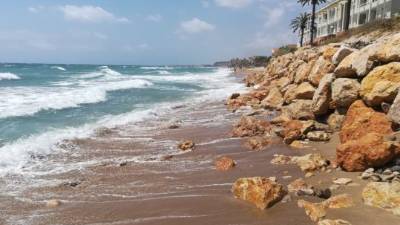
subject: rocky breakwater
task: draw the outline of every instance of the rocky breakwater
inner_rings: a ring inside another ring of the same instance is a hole
[[[371,168],[382,170],[389,168],[395,168],[399,169],[397,173],[389,174],[393,178],[385,180],[395,182],[400,173],[400,160],[395,160],[400,157],[400,140],[397,133],[400,122],[400,95],[399,91],[400,81],[400,33],[378,39],[361,48],[352,48],[352,43],[337,43],[319,47],[306,47],[285,55],[272,59],[264,71],[249,74],[245,80],[247,85],[252,88],[245,94],[234,94],[228,99],[227,104],[230,110],[235,111],[242,107],[249,107],[257,111],[262,110],[275,111],[277,116],[269,121],[266,117],[244,118],[235,126],[234,131],[235,136],[256,137],[257,141],[252,140],[251,148],[260,149],[264,146],[269,144],[272,136],[281,137],[286,145],[300,146],[299,141],[328,142],[334,133],[339,132],[340,141],[336,147],[336,158],[332,168],[339,167],[345,171],[352,172],[361,172]],[[390,205],[393,212],[398,213],[398,207],[392,206],[399,203],[397,197],[399,193],[398,185],[388,184],[382,186],[372,183],[364,190],[363,195],[366,204],[384,208]],[[291,157],[276,155],[272,163],[277,164],[299,164],[297,157]],[[304,171],[327,169],[330,162],[318,157],[322,165],[317,165],[313,162],[310,170],[299,167]],[[319,221],[326,212],[311,217],[315,221]],[[310,204],[301,200],[298,205],[307,209]],[[325,209],[327,204],[323,203],[317,207]],[[315,158],[312,154],[304,158]],[[381,194],[389,197],[381,198]],[[320,221],[320,225],[328,222]]]

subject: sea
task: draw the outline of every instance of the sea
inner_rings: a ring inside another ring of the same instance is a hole
[[[133,123],[157,117],[180,105],[191,104],[203,104],[209,102],[222,101],[232,93],[242,90],[243,86],[228,68],[221,68],[202,66],[148,66],[126,65],[64,65],[42,64],[5,64],[0,64],[0,176],[14,177],[12,175],[25,176],[33,176],[35,168],[41,168],[42,172],[51,167],[42,167],[36,164],[46,165],[46,156],[58,154],[61,150],[58,145],[62,140],[88,137],[98,128],[113,127],[129,123]]]

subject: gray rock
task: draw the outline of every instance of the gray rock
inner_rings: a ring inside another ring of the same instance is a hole
[[[352,103],[358,99],[360,87],[360,83],[355,79],[343,78],[337,78],[332,84],[332,98],[333,102],[336,107],[342,107],[346,108],[350,106]]]
[[[355,49],[345,46],[341,46],[337,52],[333,55],[332,60],[333,64],[337,65],[346,57],[355,51],[357,51],[357,49]]]
[[[387,115],[390,120],[395,123],[400,124],[400,92],[396,97]]]
[[[308,132],[306,136],[309,140],[314,141],[329,141],[330,139],[330,135],[327,133],[323,131],[310,131],[312,132]]]
[[[327,113],[329,109],[329,104],[331,100],[331,85],[335,78],[334,74],[326,74],[321,80],[316,90],[312,99],[312,111],[313,111],[315,115],[322,115]]]
[[[295,100],[292,104],[282,107],[282,114],[292,119],[296,119],[305,120],[314,119],[314,114],[312,111],[312,100]]]

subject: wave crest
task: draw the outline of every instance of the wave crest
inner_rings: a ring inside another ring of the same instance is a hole
[[[0,73],[0,80],[16,80],[21,79],[20,77],[15,74],[7,72],[3,73]]]

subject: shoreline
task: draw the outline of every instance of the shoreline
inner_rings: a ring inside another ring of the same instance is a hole
[[[285,185],[304,175],[295,165],[274,165],[270,163],[276,153],[295,156],[318,152],[329,158],[334,151],[335,140],[325,143],[310,143],[306,149],[295,149],[280,143],[273,144],[260,151],[251,151],[243,145],[247,138],[231,138],[232,124],[236,123],[243,114],[251,114],[253,110],[238,110],[233,113],[227,110],[224,102],[219,101],[205,105],[199,105],[194,109],[187,110],[185,106],[176,108],[177,121],[180,121],[178,129],[171,129],[167,126],[170,122],[167,115],[155,121],[147,121],[148,124],[156,125],[139,135],[140,139],[126,126],[102,133],[99,137],[74,140],[75,144],[85,149],[88,160],[99,157],[114,159],[109,162],[47,178],[51,179],[64,180],[60,185],[31,189],[24,193],[23,201],[8,200],[12,206],[5,210],[10,218],[15,217],[34,224],[160,224],[166,225],[193,224],[267,224],[308,225],[311,221],[302,209],[297,207],[297,197],[286,203],[279,203],[267,210],[258,210],[250,204],[234,198],[231,192],[231,187],[235,180],[241,177],[251,177],[256,176],[277,177],[278,181]],[[363,224],[367,221],[371,224],[394,224],[398,218],[378,209],[364,207],[357,201],[357,207],[344,210],[336,210],[328,215],[348,220],[355,224]],[[330,187],[334,177],[347,176],[358,182],[356,173],[351,174],[334,171],[330,173],[320,172],[309,178],[305,178],[307,182],[316,186]],[[214,163],[221,155],[233,158],[237,164],[235,168],[224,172],[216,171]],[[181,152],[175,149],[165,151],[166,143],[173,149],[182,140],[192,140],[197,144],[192,152]],[[350,186],[339,189],[335,194],[346,193],[356,194],[360,186]],[[60,205],[46,206],[51,199],[59,201]],[[309,201],[319,201],[314,197],[305,197]],[[143,157],[143,154],[150,155],[153,151],[157,156]],[[3,203],[7,204],[7,200],[2,199]],[[370,215],[365,215],[366,210]]]

